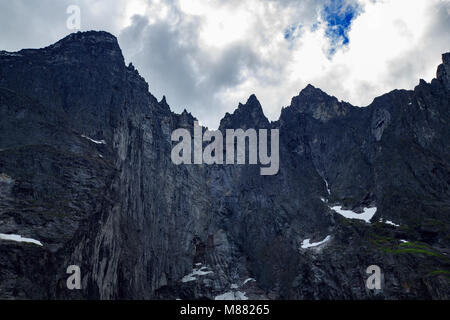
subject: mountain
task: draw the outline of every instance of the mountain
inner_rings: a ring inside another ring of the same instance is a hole
[[[256,165],[174,165],[170,157],[172,148],[171,133],[178,128],[192,129],[195,119],[189,112],[173,113],[164,98],[159,102],[149,91],[149,86],[132,65],[126,66],[116,38],[107,32],[77,32],[46,48],[0,53],[0,298],[7,299],[302,299],[450,299],[450,150],[447,145],[450,138],[450,53],[444,54],[435,79],[428,83],[422,80],[414,90],[395,90],[375,99],[371,105],[361,108],[342,102],[311,85],[302,90],[282,112],[278,121],[268,122],[257,98],[253,95],[232,114],[226,114],[219,128],[257,128],[280,129],[280,167],[277,175],[261,176]],[[381,289],[371,290],[366,287],[367,267],[378,265],[383,275]],[[81,272],[81,290],[69,290],[66,286],[69,265],[79,265]]]

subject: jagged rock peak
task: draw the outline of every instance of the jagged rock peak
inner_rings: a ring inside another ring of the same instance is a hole
[[[175,113],[171,110],[169,105],[166,99],[166,97],[164,94],[162,98],[159,102],[158,100],[157,106],[158,105],[160,109],[160,112],[168,114],[174,114],[175,116]]]
[[[43,48],[33,49],[23,49],[17,52],[0,51],[0,55],[3,58],[14,58],[31,57],[35,55],[50,56],[57,56],[62,54],[66,56],[71,55],[83,55],[83,53],[91,54],[97,57],[104,58],[108,56],[114,59],[106,59],[105,62],[109,62],[112,60],[118,60],[124,64],[124,61],[121,49],[115,36],[105,31],[87,31],[83,32],[79,32],[70,34],[55,43]]]
[[[343,102],[339,102],[337,98],[329,95],[320,89],[308,84],[304,89],[300,91],[299,95],[292,98],[290,108],[283,109],[282,116],[288,111],[290,112],[307,114],[320,121],[326,122],[334,118],[346,115],[352,107],[350,104]]]
[[[185,108],[181,114],[181,116],[186,117],[193,118],[191,119],[197,120],[192,114],[191,112],[188,112],[186,108]]]
[[[268,120],[264,114],[262,107],[256,96],[252,93],[245,104],[239,103],[238,107],[232,114],[226,113],[224,118],[221,120],[219,128],[224,129],[231,129],[240,128],[244,129],[249,128],[267,128],[269,124]]]
[[[175,126],[178,128],[184,128],[190,130],[192,130],[195,121],[199,120],[195,117],[189,112],[185,108],[182,113],[178,114],[173,112],[171,112],[174,122]]]
[[[308,84],[305,88],[300,91],[299,95],[292,98],[291,105],[294,106],[300,107],[304,107],[308,105],[308,103],[314,102],[325,101],[329,101],[333,100],[337,101],[337,98],[334,97],[329,95],[320,89],[313,86],[314,85]]]
[[[60,61],[59,57],[65,57],[62,61],[68,60],[69,61],[75,60],[94,59],[99,63],[107,65],[107,64],[111,63],[125,67],[125,63],[124,58],[116,37],[108,32],[100,31],[87,31],[85,32],[79,32],[70,34],[59,41],[43,49],[28,49],[22,50],[18,53],[42,54],[47,55],[54,61]]]
[[[246,103],[246,106],[251,106],[259,108],[262,110],[261,104],[260,103],[255,94],[251,94],[248,99]]]
[[[320,89],[315,87],[311,84],[308,84],[304,89],[300,91],[300,94],[307,95],[312,95],[317,94],[329,96],[327,94]]]
[[[263,113],[262,107],[259,101],[255,95],[256,94],[251,94],[247,100],[247,102],[245,104],[239,103],[237,108],[234,113],[236,113],[236,111],[241,110],[238,112],[254,112]]]
[[[445,88],[450,89],[450,51],[446,53],[442,54],[442,64],[438,66],[437,71],[436,78],[441,81],[444,85]]]
[[[70,43],[75,42],[87,44],[111,44],[116,45],[119,50],[120,50],[117,39],[114,35],[104,31],[88,31],[82,32],[81,31],[74,33],[70,34],[64,38],[49,47],[58,47],[70,44]]]
[[[162,98],[159,102],[159,104],[163,106],[167,106],[168,108],[168,103],[167,103],[165,95],[164,94]]]

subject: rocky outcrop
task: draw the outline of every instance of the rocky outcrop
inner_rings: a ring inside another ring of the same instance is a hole
[[[441,82],[447,90],[450,86],[450,53],[446,53],[442,55],[443,64],[439,65],[438,69],[437,70],[437,80]]]
[[[269,128],[269,121],[265,116],[263,112],[262,107],[256,96],[252,94],[247,101],[245,105],[239,103],[238,107],[233,114],[226,113],[224,117],[221,121],[219,128],[220,130],[241,128],[241,129],[245,130],[249,128]]]
[[[450,55],[445,53],[436,78],[430,83],[421,82],[413,91],[394,91],[375,99],[368,107],[358,108],[342,102],[311,86],[306,87],[281,114],[279,121],[269,123],[255,95],[221,121],[221,128],[276,128],[280,130],[280,169],[276,176],[261,176],[257,165],[174,165],[170,159],[172,130],[182,127],[191,130],[196,119],[188,112],[172,113],[164,97],[159,103],[149,92],[149,87],[132,65],[126,66],[115,37],[105,32],[75,33],[46,48],[0,54],[0,234],[17,234],[43,243],[18,242],[0,238],[0,298],[71,299],[204,299],[224,298],[253,299],[449,299],[450,156],[448,147],[450,114],[448,76]],[[367,267],[374,264],[381,267],[384,279],[382,289],[371,291],[365,285]],[[67,290],[67,266],[80,265],[82,276],[82,290]],[[337,206],[357,213],[377,210],[370,222],[345,218],[332,209]],[[302,248],[305,238],[320,245]]]
[[[306,114],[322,122],[326,122],[334,118],[342,117],[348,114],[353,107],[349,104],[344,102],[339,102],[336,97],[331,97],[321,90],[309,84],[300,92],[300,94],[292,99],[291,103],[292,111]]]

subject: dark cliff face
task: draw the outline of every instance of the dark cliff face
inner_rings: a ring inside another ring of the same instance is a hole
[[[0,53],[0,234],[16,234],[41,241],[42,245],[0,239],[0,298],[83,299],[215,298],[224,294],[228,297],[258,299],[385,299],[422,298],[449,299],[450,151],[448,147],[450,115],[450,53],[444,54],[435,79],[430,84],[422,81],[413,91],[394,91],[375,99],[367,108],[357,108],[330,96],[309,85],[282,112],[279,121],[269,123],[255,95],[222,120],[220,129],[243,128],[276,128],[280,130],[280,169],[276,176],[261,176],[257,165],[174,165],[170,160],[172,131],[180,127],[191,128],[195,119],[190,113],[174,114],[164,99],[159,102],[149,93],[148,85],[131,65],[126,67],[115,37],[105,32],[86,32],[71,35],[44,49]],[[365,288],[366,268],[374,264],[381,266],[384,277],[382,290],[374,292]],[[371,208],[378,208],[370,223],[344,217],[331,208],[336,206],[359,213]],[[66,268],[73,264],[81,266],[82,290],[68,290]],[[316,247],[301,246],[306,238],[312,242],[327,241]]]

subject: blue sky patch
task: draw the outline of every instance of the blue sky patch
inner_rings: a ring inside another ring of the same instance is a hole
[[[330,0],[324,7],[322,11],[322,19],[327,23],[326,34],[330,41],[331,45],[329,55],[333,55],[338,48],[349,43],[348,31],[354,18],[360,13],[360,7],[356,1],[342,0]]]
[[[284,38],[287,40],[293,40],[298,37],[300,36],[302,26],[300,24],[298,25],[292,25],[288,27],[284,30]]]

